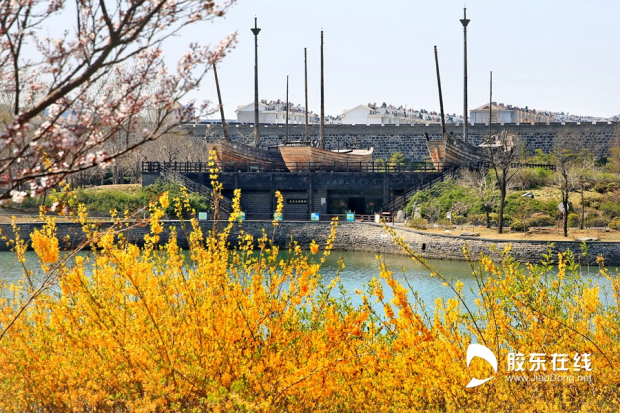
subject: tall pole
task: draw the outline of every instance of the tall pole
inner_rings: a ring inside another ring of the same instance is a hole
[[[320,133],[319,147],[322,149],[325,149],[324,122],[325,124],[324,105],[324,70],[323,47],[323,29],[321,32],[321,46],[320,50],[321,72],[321,78],[320,82],[321,90],[321,109],[320,107],[321,112]]]
[[[285,143],[288,143],[289,137],[289,77],[287,74],[286,93],[286,126],[285,130],[286,132],[285,139]]]
[[[445,125],[445,118],[444,113],[442,93],[439,68],[438,59],[437,48],[438,47],[434,46],[434,50],[436,66],[437,81],[438,85],[439,97],[440,104],[441,120],[443,136],[443,139],[445,139],[446,132]]]
[[[489,142],[491,142],[492,132],[491,126],[492,116],[492,70],[490,73],[490,91],[489,110]]]
[[[223,132],[225,140],[228,140],[225,117],[224,112],[222,100],[220,90],[217,72],[216,68],[216,64],[214,62],[213,67],[213,71],[214,71],[216,87],[218,98],[222,123]]]
[[[463,133],[463,138],[464,142],[468,143],[468,91],[467,82],[468,78],[467,73],[467,26],[470,20],[466,18],[466,8],[464,8],[464,18],[459,21],[463,24],[464,34],[464,96]]]
[[[307,48],[304,48],[304,54],[305,76],[305,137],[306,143],[309,139],[308,128],[308,84],[307,63]]]
[[[255,40],[255,99],[255,111],[254,134],[254,144],[257,148],[259,145],[259,114],[258,75],[258,48],[257,37],[261,29],[257,27],[257,19],[255,16],[255,27],[251,29],[252,33],[254,34]]]

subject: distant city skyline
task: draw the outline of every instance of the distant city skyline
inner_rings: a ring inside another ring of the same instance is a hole
[[[259,37],[259,99],[264,100],[284,99],[286,90],[286,76],[290,75],[290,101],[304,102],[303,48],[308,47],[309,110],[320,111],[319,66],[320,30],[325,31],[325,74],[326,114],[337,116],[347,109],[370,102],[384,103],[434,111],[439,110],[432,46],[438,46],[445,112],[462,115],[463,99],[463,30],[460,21],[464,3],[450,0],[440,2],[400,1],[388,3],[341,1],[288,2],[281,0],[240,0],[225,17],[184,31],[166,51],[172,65],[191,41],[215,45],[226,33],[237,30],[239,43],[218,67],[226,117],[234,119],[237,106],[253,102],[253,37],[250,30],[256,14],[261,30]],[[489,71],[493,71],[493,101],[542,110],[608,118],[620,114],[617,100],[620,90],[620,80],[615,72],[620,60],[611,42],[620,32],[615,21],[620,5],[608,0],[591,3],[580,1],[540,1],[526,0],[512,4],[478,0],[467,3],[468,31],[469,109],[478,107],[489,101]],[[208,73],[199,91],[192,93],[192,98],[217,103],[213,74]]]

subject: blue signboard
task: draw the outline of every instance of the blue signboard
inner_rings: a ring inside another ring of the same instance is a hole
[[[354,222],[355,218],[355,214],[353,213],[348,213],[346,214],[347,216],[347,222]]]
[[[318,213],[311,213],[311,221],[319,221],[320,214]]]
[[[282,213],[276,213],[278,212],[274,213],[274,220],[280,221],[284,220],[283,219]]]

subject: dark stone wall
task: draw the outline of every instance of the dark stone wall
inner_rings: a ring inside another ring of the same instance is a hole
[[[329,148],[346,147],[356,144],[360,147],[375,147],[373,158],[387,159],[394,152],[403,152],[407,158],[418,161],[424,160],[428,155],[425,138],[425,132],[432,139],[441,139],[441,127],[437,125],[384,125],[325,125],[326,146]],[[547,152],[551,150],[556,134],[561,133],[576,134],[598,155],[608,155],[610,141],[617,127],[617,123],[600,122],[595,124],[589,123],[568,123],[564,125],[559,123],[545,124],[492,124],[492,130],[494,134],[504,129],[508,132],[520,135],[525,143],[526,150],[531,154],[536,148]],[[261,146],[277,145],[285,140],[285,128],[281,125],[260,125]],[[229,136],[234,140],[249,144],[253,142],[253,126],[249,124],[228,125]],[[191,125],[186,127],[192,135],[202,137],[224,137],[220,125]],[[469,127],[469,141],[474,144],[480,144],[490,131],[488,125],[476,124]],[[289,140],[299,140],[304,138],[304,125],[290,126]],[[462,126],[447,125],[447,132],[452,133],[457,137],[462,137]],[[319,136],[319,125],[309,125],[310,139],[317,140]]]

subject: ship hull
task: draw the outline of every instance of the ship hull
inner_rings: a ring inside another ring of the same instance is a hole
[[[247,169],[267,171],[276,171],[286,169],[285,164],[280,153],[277,149],[264,149],[251,146],[236,142],[222,139],[207,143],[207,150],[216,152],[216,162],[219,168],[223,171],[234,171],[242,169]]]
[[[431,141],[427,139],[427,146],[430,157],[438,170],[454,165],[481,163],[487,159],[484,148],[471,145],[449,135],[446,134],[443,141]]]
[[[328,169],[335,171],[362,171],[368,169],[368,163],[372,161],[373,148],[365,150],[353,150],[331,151],[317,148],[310,146],[280,146],[279,149],[288,170],[294,172],[317,169],[323,170]]]

